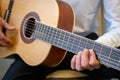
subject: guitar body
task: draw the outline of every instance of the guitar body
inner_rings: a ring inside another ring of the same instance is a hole
[[[58,1],[54,0],[14,0],[14,2],[11,13],[9,19],[9,24],[15,27],[15,31],[6,31],[6,36],[12,40],[13,44],[9,47],[0,47],[0,57],[6,57],[14,54],[18,54],[27,64],[33,66],[41,64],[43,65],[50,66],[55,66],[57,65],[63,60],[66,53],[66,51],[59,48],[53,46],[41,40],[35,39],[34,39],[30,36],[26,35],[25,29],[27,28],[25,27],[29,27],[30,23],[30,21],[28,26],[27,22],[29,20],[33,21],[31,23],[34,23],[36,20],[51,26],[54,26],[55,28],[59,28],[72,32],[74,23],[74,15],[72,10],[70,6],[67,4],[59,0]],[[0,5],[1,7],[0,16],[4,17],[5,11],[7,10],[9,3],[10,0],[0,0],[1,4]],[[27,23],[27,26],[24,25],[26,25]]]

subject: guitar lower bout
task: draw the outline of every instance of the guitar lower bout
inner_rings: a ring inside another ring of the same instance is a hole
[[[7,35],[13,42],[12,46],[8,48],[1,48],[0,46],[0,57],[5,57],[11,55],[15,53],[19,55],[23,60],[23,61],[29,65],[34,66],[41,64],[42,65],[51,66],[55,66],[59,64],[64,58],[65,54],[66,56],[66,51],[62,49],[56,47],[49,43],[44,41],[39,38],[39,32],[43,32],[43,30],[39,31],[40,27],[41,27],[40,23],[44,23],[43,26],[49,25],[47,26],[51,27],[55,27],[56,29],[58,28],[72,32],[74,23],[74,14],[72,8],[66,3],[60,0],[34,0],[36,1],[30,0],[23,0],[25,1],[18,0],[14,0],[14,3],[12,9],[11,14],[9,18],[9,24],[15,27],[16,29],[16,31],[11,32],[7,31]],[[7,5],[8,7],[9,1],[10,0],[1,0],[1,13],[2,17],[4,17],[3,15],[6,10]],[[37,30],[37,35],[38,37],[32,33],[36,32]],[[50,37],[48,33],[46,37]],[[37,29],[38,27],[39,27],[38,32]],[[34,35],[35,37],[32,36]],[[56,35],[55,33],[54,35]]]

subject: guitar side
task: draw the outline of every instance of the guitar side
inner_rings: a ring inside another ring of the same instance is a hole
[[[51,0],[34,0],[36,1],[28,0],[22,0],[24,1],[19,0],[15,0],[11,14],[9,21],[10,24],[16,28],[16,30],[14,31],[6,31],[7,37],[11,39],[13,43],[10,47],[6,48],[4,48],[0,47],[0,57],[5,57],[16,53],[17,54],[28,64],[33,66],[41,64],[49,66],[55,66],[59,64],[62,60],[64,57],[66,53],[66,51],[53,46],[52,45],[47,43],[40,40],[35,40],[31,41],[28,40],[31,40],[31,37],[26,37],[25,35],[21,36],[21,31],[25,28],[21,29],[23,22],[24,19],[26,15],[33,12],[36,13],[39,18],[40,22],[44,23],[48,25],[53,26],[57,28],[61,28],[68,31],[72,32],[74,23],[74,14],[70,6],[67,4],[63,2],[58,0],[59,1]],[[3,18],[4,13],[7,8],[9,0],[1,0],[2,6],[1,4],[1,8],[2,12],[1,15]],[[23,37],[26,38],[29,42],[25,42],[23,39]],[[33,14],[32,17],[34,17]],[[31,17],[30,15],[29,17]]]

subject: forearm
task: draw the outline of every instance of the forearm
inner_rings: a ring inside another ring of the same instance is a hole
[[[116,28],[106,33],[102,36],[99,37],[96,41],[100,43],[104,44],[111,47],[116,47],[120,46],[120,28]]]

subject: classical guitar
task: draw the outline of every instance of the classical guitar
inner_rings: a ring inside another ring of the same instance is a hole
[[[16,31],[6,31],[6,35],[13,41],[13,45],[7,48],[3,47],[0,48],[0,57],[5,57],[13,54],[17,54],[28,64],[32,66],[33,66],[41,64],[48,66],[55,66],[59,64],[63,59],[66,53],[66,51],[69,51],[76,54],[81,50],[85,48],[89,49],[93,48],[97,55],[102,65],[103,64],[109,66],[120,71],[120,50],[106,46],[102,44],[97,43],[92,40],[86,38],[73,33],[72,32],[74,24],[74,15],[73,11],[69,5],[62,1],[58,0],[33,0],[35,1],[29,0],[15,0],[14,3],[9,20],[9,22],[11,25],[16,27]],[[8,4],[9,0],[1,0],[2,3],[1,8],[1,14],[4,15],[4,13]]]

